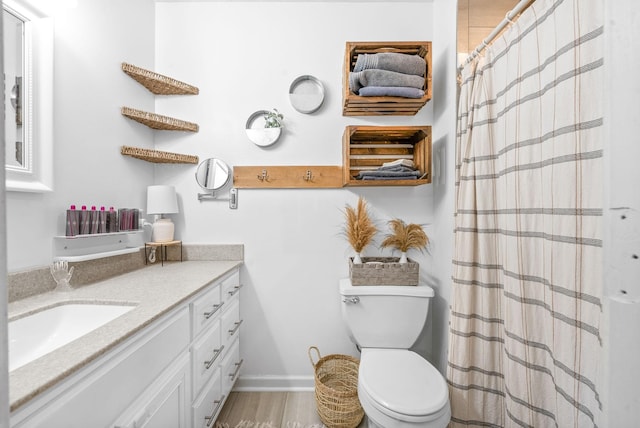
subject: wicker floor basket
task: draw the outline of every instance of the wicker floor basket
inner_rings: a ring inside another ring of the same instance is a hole
[[[320,357],[320,353],[317,347],[311,346],[308,352],[311,363],[315,371],[315,395],[318,414],[325,425],[329,428],[354,428],[358,426],[363,418],[364,412],[357,395],[359,360],[347,355],[333,354]],[[311,352],[315,350],[317,362],[315,363]]]

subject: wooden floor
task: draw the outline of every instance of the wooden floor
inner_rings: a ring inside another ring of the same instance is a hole
[[[238,426],[243,421],[250,421],[258,424],[246,428],[261,428],[260,423],[270,423],[273,428],[306,428],[310,427],[319,428],[323,426],[316,410],[314,392],[231,392],[215,424],[231,428]],[[366,424],[362,423],[358,428],[364,428]]]

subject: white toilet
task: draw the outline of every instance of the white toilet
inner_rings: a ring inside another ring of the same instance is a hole
[[[433,289],[427,285],[409,286],[352,286],[350,279],[344,279],[339,282],[342,301],[342,314],[352,340],[361,351],[358,381],[358,396],[366,415],[370,428],[441,428],[447,427],[451,415],[446,381],[437,369],[419,355],[409,349],[417,340],[426,322],[430,300],[434,295]]]

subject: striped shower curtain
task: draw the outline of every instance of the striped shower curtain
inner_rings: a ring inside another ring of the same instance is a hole
[[[537,0],[479,57],[461,70],[457,135],[455,233],[453,288],[451,300],[449,361],[447,372],[452,410],[451,427],[596,427],[601,419],[602,406],[600,378],[601,362],[603,164],[602,160],[603,116],[602,106],[603,76],[603,0]]]

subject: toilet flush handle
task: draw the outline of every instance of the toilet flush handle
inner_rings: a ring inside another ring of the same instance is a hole
[[[346,297],[341,300],[345,303],[350,303],[355,304],[359,303],[360,299],[358,296],[354,296],[349,298]]]

